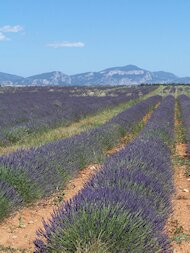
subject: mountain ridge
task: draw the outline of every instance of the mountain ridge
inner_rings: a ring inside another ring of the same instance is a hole
[[[153,84],[160,83],[158,84],[181,83],[190,84],[190,77],[179,77],[172,73],[163,71],[152,71],[146,70],[135,65],[124,65],[126,66],[113,67],[105,69],[100,71],[94,72],[86,72],[72,75],[68,75],[60,71],[54,71],[31,76],[25,78],[20,76],[0,72],[0,85],[5,86],[52,86],[56,85],[61,86],[80,86],[85,85],[89,86],[117,85],[132,85],[149,84]]]

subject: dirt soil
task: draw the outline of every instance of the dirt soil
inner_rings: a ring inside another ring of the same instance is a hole
[[[177,166],[173,169],[175,169],[174,178],[174,183],[176,192],[175,193],[172,200],[173,210],[172,216],[170,218],[168,222],[168,229],[167,227],[168,233],[170,238],[178,236],[184,236],[189,239],[183,240],[181,240],[181,243],[177,243],[176,241],[172,242],[173,253],[190,253],[190,241],[189,241],[190,237],[190,176],[189,178],[185,176],[185,166]],[[178,155],[182,158],[187,157],[186,145],[184,144],[178,144],[176,148],[176,151]]]
[[[185,158],[189,157],[190,159],[190,154],[188,152],[187,144],[183,143],[179,143],[181,144],[177,144],[176,147],[176,152],[180,157]]]

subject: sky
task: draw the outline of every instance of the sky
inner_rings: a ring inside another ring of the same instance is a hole
[[[56,70],[68,74],[73,74],[91,71],[98,71],[106,68],[131,64],[153,71],[162,70],[172,72],[179,76],[190,76],[190,1],[188,0],[0,0],[0,72],[15,74],[20,75],[24,77]]]

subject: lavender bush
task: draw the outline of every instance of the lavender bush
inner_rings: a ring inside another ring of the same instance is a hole
[[[172,178],[172,168],[170,158],[170,146],[173,139],[175,100],[171,95],[163,100],[160,106],[156,109],[148,123],[138,137],[128,145],[124,149],[108,158],[101,169],[75,198],[66,203],[52,214],[52,218],[47,222],[44,221],[44,228],[37,232],[37,238],[35,241],[35,253],[46,253],[77,252],[79,246],[84,249],[98,240],[108,248],[108,252],[113,253],[121,252],[134,253],[143,253],[170,252],[170,247],[168,237],[163,233],[164,229],[165,223],[171,211],[171,207],[170,198],[173,191]]]
[[[6,180],[14,186],[23,199],[23,204],[27,203],[33,200],[47,195],[56,189],[64,186],[64,182],[69,178],[74,176],[79,169],[90,164],[102,161],[105,156],[105,151],[119,143],[120,140],[126,132],[129,134],[133,132],[134,128],[153,107],[161,100],[161,96],[154,96],[133,106],[124,111],[108,122],[99,127],[69,138],[64,139],[44,145],[38,148],[32,148],[28,150],[21,150],[5,156],[0,157],[0,179]],[[132,125],[129,119],[133,118]]]
[[[188,153],[190,153],[190,110],[189,112],[190,104],[190,98],[188,96],[184,95],[181,95],[178,97],[181,111],[182,121],[183,122],[186,142],[188,143]]]
[[[14,187],[15,186],[12,186],[7,182],[1,179],[0,180],[0,219],[4,218],[5,217],[9,214],[10,210],[14,208],[14,207],[18,205],[22,205],[23,201],[22,197],[19,194]]]

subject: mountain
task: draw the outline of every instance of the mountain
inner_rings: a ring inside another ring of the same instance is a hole
[[[177,80],[176,79],[174,83],[179,84],[190,84],[190,77],[183,77],[179,78]]]
[[[171,73],[162,71],[158,71],[156,72],[152,72],[152,78],[154,81],[155,82],[162,83],[166,83],[171,82],[172,79],[173,81],[178,79],[179,78],[175,75]]]
[[[139,84],[145,82],[147,82],[147,80],[150,80],[150,76],[149,72],[139,68],[139,67],[132,65],[126,65],[128,66],[110,68],[99,72],[89,72],[81,74],[71,76],[72,82],[73,83],[77,83],[80,85],[122,85]]]
[[[109,68],[101,71],[99,72],[88,72],[71,76],[71,83],[73,84],[84,85],[137,85],[145,83],[151,84],[154,83],[164,84],[171,83],[182,83],[180,82],[190,83],[190,78],[180,78],[173,74],[168,72],[160,71],[152,72],[138,67],[134,65],[128,65],[126,66]]]
[[[138,67],[134,65],[126,65],[128,66],[114,67],[110,68],[97,72],[89,72],[72,75],[68,75],[63,73],[59,71],[55,71],[32,76],[25,78],[0,72],[0,85],[4,85],[30,86],[55,86],[53,85],[68,86],[74,85],[78,86],[87,85],[89,86],[92,85],[96,86],[107,85],[137,85],[145,83],[152,84],[158,84],[181,83],[190,84],[190,77],[179,77],[171,73],[162,71],[158,71],[152,72]]]
[[[20,76],[14,75],[9,74],[0,72],[0,84],[3,85],[11,85],[9,86],[13,85],[18,82],[22,82],[24,79],[24,78]]]
[[[54,72],[45,73],[29,77],[25,78],[21,83],[21,84],[31,86],[43,86],[60,85],[71,85],[71,80],[70,76],[63,73],[59,71],[52,71]]]

